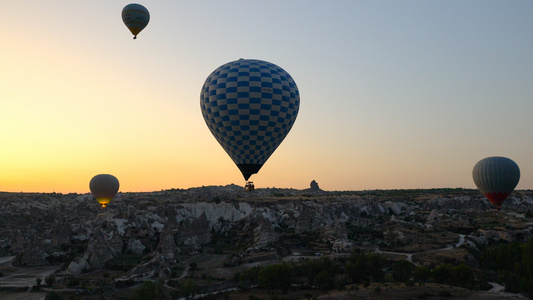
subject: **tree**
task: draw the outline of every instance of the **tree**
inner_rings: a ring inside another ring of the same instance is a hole
[[[165,300],[173,298],[169,295],[169,294],[165,287],[165,280],[162,278],[158,278],[155,283],[155,298],[153,299],[161,300]]]
[[[437,267],[431,272],[431,276],[435,282],[440,283],[447,284],[464,287],[471,288],[475,283],[473,270],[469,267],[463,264],[457,266],[453,266],[445,264]]]
[[[269,290],[278,288],[285,292],[290,288],[292,277],[292,268],[286,263],[280,264],[267,266],[259,272],[259,284]]]
[[[463,287],[471,289],[475,284],[474,272],[473,272],[472,268],[463,264],[458,265],[460,266],[456,266],[452,268],[452,273],[453,279],[452,277],[451,283],[454,285]]]
[[[191,262],[189,265],[190,270],[193,271],[197,270],[197,263],[195,262]]]
[[[141,286],[135,289],[135,292],[137,295],[136,299],[142,300],[145,299],[155,299],[156,291],[155,292],[156,288],[155,285],[153,281],[144,281]]]
[[[184,281],[181,287],[181,295],[187,297],[191,297],[195,295],[197,291],[198,287],[194,279],[188,279]]]
[[[248,269],[241,273],[236,274],[235,277],[241,287],[245,288],[249,287],[253,285],[259,284],[259,273],[262,269],[261,267],[257,266]]]
[[[41,285],[42,281],[43,280],[39,277],[37,277],[36,280],[36,287],[39,289]]]
[[[295,276],[305,276],[307,279],[310,285],[315,285],[321,288],[325,289],[329,286],[334,284],[334,276],[339,273],[340,269],[339,265],[333,260],[329,258],[326,257],[318,259],[309,259],[305,261],[297,268],[295,268]],[[332,284],[331,282],[325,283],[325,278],[324,272],[326,272],[333,282]],[[317,278],[321,273],[323,278]]]
[[[410,279],[413,273],[414,266],[411,262],[404,260],[400,260],[402,261],[397,261],[393,263],[392,270],[393,268],[392,274],[393,278],[397,281],[401,282],[405,282]]]
[[[486,249],[480,256],[480,262],[483,269],[492,273],[496,273],[498,277],[493,279],[506,286],[506,291],[511,292],[526,292],[529,296],[533,296],[533,288],[531,284],[533,281],[533,238],[529,238],[525,243],[513,242],[509,244],[502,244],[496,247]]]
[[[427,282],[431,276],[431,271],[428,267],[424,266],[416,266],[414,269],[413,274],[414,280],[417,282]]]
[[[326,290],[333,289],[335,284],[335,277],[331,273],[326,270],[324,270],[318,274],[314,277],[314,284],[318,287],[323,290]]]
[[[378,282],[383,281],[385,273],[383,269],[386,265],[386,261],[384,257],[380,254],[372,253],[367,254],[354,252],[350,257],[347,262],[345,268],[346,272],[354,283],[359,283],[359,282],[372,280]]]
[[[143,284],[134,291],[137,295],[136,299],[142,300],[146,299],[155,300],[164,300],[171,299],[171,297],[167,291],[164,286],[165,282],[163,278],[158,278],[155,282],[150,280],[143,282]]]
[[[433,281],[437,283],[448,284],[451,279],[452,274],[451,267],[451,266],[446,264],[444,265],[440,265],[433,269],[431,273],[431,278],[432,276]]]

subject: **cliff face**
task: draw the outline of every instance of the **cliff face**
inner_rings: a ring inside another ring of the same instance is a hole
[[[435,196],[423,199],[413,196],[378,196],[366,193],[328,193],[322,191],[317,195],[291,190],[268,189],[245,193],[240,187],[228,186],[146,193],[121,194],[103,211],[90,195],[26,194],[0,193],[0,218],[1,222],[0,243],[5,254],[17,254],[15,263],[24,266],[37,266],[65,261],[66,252],[73,247],[80,250],[75,259],[69,263],[67,274],[76,274],[101,268],[119,255],[150,255],[149,265],[138,266],[132,273],[145,274],[176,261],[177,256],[201,253],[224,244],[240,249],[241,257],[261,251],[275,251],[288,254],[295,247],[304,248],[302,238],[321,244],[325,252],[348,252],[356,245],[362,247],[384,247],[406,243],[413,236],[413,232],[450,219],[464,227],[475,214],[493,211],[491,205],[480,194],[469,191],[470,195]],[[473,230],[466,237],[467,244],[477,247],[490,240],[524,238],[531,236],[531,230],[522,229],[521,234]],[[524,212],[533,209],[533,196],[527,193],[510,199],[503,207],[503,211]]]

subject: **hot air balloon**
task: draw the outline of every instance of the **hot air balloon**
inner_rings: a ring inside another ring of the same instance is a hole
[[[123,21],[128,28],[134,36],[133,39],[136,39],[138,34],[146,27],[150,19],[150,15],[147,9],[143,6],[139,4],[132,3],[125,6],[122,11],[122,17]]]
[[[284,70],[278,66],[269,62],[253,59],[241,59],[224,64],[216,69],[207,77],[201,91],[200,100],[202,114],[209,129],[219,143],[238,167],[247,181],[252,174],[257,173],[287,135],[292,127],[298,114],[300,101],[299,91],[292,77]]]
[[[103,209],[104,209],[111,200],[117,193],[119,189],[119,181],[115,176],[107,174],[100,174],[93,177],[90,182],[89,186],[91,192]]]
[[[476,185],[483,194],[495,205],[499,208],[504,201],[514,189],[518,183],[520,178],[520,171],[518,165],[511,159],[504,157],[488,157],[479,161],[473,168],[473,179]]]

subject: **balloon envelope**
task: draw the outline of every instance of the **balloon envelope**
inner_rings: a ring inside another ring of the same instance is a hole
[[[91,193],[95,197],[102,207],[106,207],[111,200],[117,193],[119,189],[119,181],[115,176],[107,174],[101,174],[94,176],[91,180],[89,185]]]
[[[147,9],[143,6],[139,4],[132,3],[125,6],[122,11],[122,18],[124,23],[134,36],[134,40],[138,34],[146,27],[150,19],[150,15]]]
[[[200,97],[201,109],[204,119],[211,132],[238,167],[247,181],[252,174],[256,174],[284,139],[292,127],[298,114],[300,101],[299,92],[295,82],[289,74],[277,65],[262,60],[248,59],[240,59],[225,64],[219,67],[208,76],[202,88]]]
[[[473,167],[473,179],[476,185],[483,194],[495,205],[499,207],[511,193],[519,182],[520,176],[520,171],[518,166],[515,162],[508,158],[502,157],[488,157],[481,160]]]

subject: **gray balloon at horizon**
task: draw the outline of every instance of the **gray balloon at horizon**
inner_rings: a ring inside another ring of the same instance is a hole
[[[299,90],[293,78],[282,68],[269,62],[255,59],[240,59],[225,64],[216,69],[207,77],[201,91],[200,100],[202,114],[209,129],[219,143],[238,167],[246,180],[253,174],[257,173],[285,138],[291,129],[295,121],[299,110],[300,100]]]
[[[499,207],[510,194],[518,184],[520,177],[520,171],[518,165],[512,160],[505,157],[496,156],[485,158],[479,161],[473,168],[473,180],[480,191],[495,205]]]
[[[107,206],[107,205],[117,193],[119,189],[119,183],[118,179],[114,176],[109,174],[100,174],[93,177],[90,182],[89,186],[91,192],[103,209]]]

